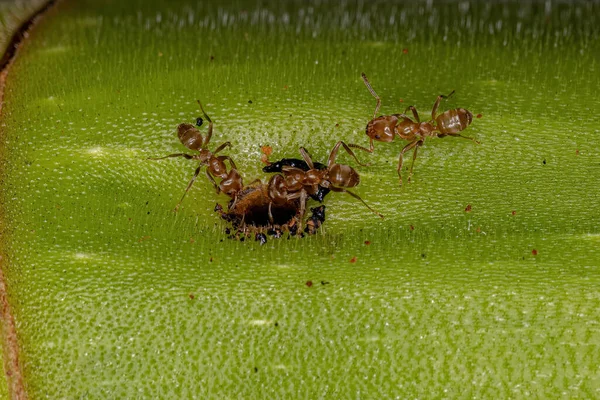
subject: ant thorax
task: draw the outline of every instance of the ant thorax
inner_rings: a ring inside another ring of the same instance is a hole
[[[389,142],[393,141],[395,128],[398,123],[398,118],[394,115],[387,116],[381,116],[377,118],[370,121],[367,125],[366,130],[366,134],[371,138],[378,141],[385,142]]]
[[[307,171],[304,178],[304,185],[319,185],[325,178],[327,171],[328,170],[322,170],[312,169],[308,171]]]

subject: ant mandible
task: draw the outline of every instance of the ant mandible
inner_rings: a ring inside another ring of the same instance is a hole
[[[202,167],[206,166],[206,176],[215,188],[217,193],[223,192],[233,197],[243,186],[242,178],[239,174],[235,164],[229,156],[217,156],[215,155],[227,147],[231,146],[230,142],[223,143],[212,152],[208,148],[209,143],[212,136],[213,126],[213,122],[205,112],[200,101],[197,100],[204,117],[209,123],[208,131],[205,139],[200,132],[194,125],[186,123],[180,124],[177,129],[178,137],[182,144],[189,149],[198,151],[200,154],[192,155],[181,153],[172,154],[162,157],[149,159],[154,160],[158,160],[175,157],[183,157],[189,160],[196,160],[200,162],[182,197],[175,207],[175,211],[177,211],[184,198],[199,174]],[[230,162],[231,169],[228,171],[224,161]],[[221,182],[218,186],[213,177],[221,178]],[[202,121],[199,117],[196,125],[200,126]]]
[[[352,150],[344,142],[340,141],[333,147],[325,169],[317,169],[306,149],[300,147],[300,152],[309,169],[306,171],[298,167],[282,166],[283,175],[276,175],[271,178],[268,185],[269,196],[273,203],[277,204],[298,199],[300,203],[299,220],[302,221],[306,207],[307,196],[317,193],[321,186],[336,192],[346,192],[363,203],[371,211],[383,219],[383,215],[373,209],[360,197],[347,189],[357,186],[360,181],[359,175],[350,165],[339,164],[335,162],[340,146],[341,146],[356,160],[359,165],[365,165],[360,162]]]
[[[453,136],[465,138],[479,144],[480,142],[470,137],[464,136],[459,133],[467,128],[473,120],[473,113],[463,108],[457,108],[446,111],[436,117],[437,110],[442,99],[446,99],[454,94],[454,90],[448,95],[439,95],[434,104],[431,114],[431,120],[422,123],[415,107],[410,105],[405,111],[411,110],[414,117],[414,121],[404,114],[395,114],[376,117],[381,104],[381,99],[373,89],[364,73],[362,73],[362,78],[368,90],[377,101],[373,118],[366,126],[366,133],[370,139],[370,147],[366,148],[355,144],[349,144],[350,147],[357,148],[372,153],[374,149],[374,140],[385,142],[392,142],[396,134],[402,139],[411,142],[400,151],[397,170],[400,184],[402,186],[402,178],[401,171],[404,153],[414,148],[408,180],[410,182],[418,149],[428,137],[438,137]]]

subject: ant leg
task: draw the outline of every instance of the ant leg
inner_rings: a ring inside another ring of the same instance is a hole
[[[402,180],[401,169],[403,165],[403,157],[404,153],[408,151],[414,147],[418,144],[419,140],[415,140],[404,147],[401,151],[399,157],[397,171],[399,178],[400,186],[402,186]]]
[[[213,155],[218,153],[224,149],[229,146],[231,146],[231,143],[229,142],[225,142],[215,149],[212,153]]]
[[[285,197],[286,201],[290,201],[298,199],[300,204],[300,208],[296,214],[297,219],[298,217],[299,224],[298,231],[301,232],[302,230],[302,223],[306,208],[307,196],[307,191],[304,189],[300,189],[299,191],[288,193]]]
[[[358,145],[354,144],[348,144],[349,147],[359,149],[366,152],[373,153],[374,149],[374,143],[372,138],[370,138],[370,147],[368,148]]]
[[[182,153],[178,153],[176,154],[172,154],[162,157],[149,157],[146,159],[151,160],[159,160],[167,158],[178,157],[183,157],[189,160],[194,158],[194,156],[188,154]]]
[[[367,166],[371,165],[369,163],[365,164],[361,163],[358,159],[354,152],[352,151],[348,145],[343,142],[341,142],[341,143],[343,147],[350,156],[352,156],[357,163],[362,166]]]
[[[423,140],[419,140],[415,146],[414,149],[412,161],[409,173],[409,176],[407,180],[409,183],[411,180],[411,179],[413,172],[414,163],[416,159],[417,155],[418,148],[423,144]]]
[[[210,173],[208,169],[205,172],[207,177],[211,183],[212,183],[215,188],[217,194],[221,193],[220,192],[220,188],[216,183],[216,182]]]
[[[304,147],[300,147],[299,152],[300,150],[300,153],[310,169],[314,169],[314,165],[310,156]]]
[[[181,203],[189,190],[194,183],[196,179],[199,174],[203,164],[200,164],[196,170],[195,171],[194,175],[188,185],[182,197],[175,207],[174,211],[177,212]]]
[[[209,122],[208,132],[203,144],[202,148],[206,148],[211,139],[213,128],[213,123],[209,116],[206,114],[200,101],[201,100],[197,100],[198,103],[203,114],[203,115]]]
[[[305,214],[307,198],[307,194],[306,190],[302,189],[300,192],[299,200],[300,200],[299,224],[298,229],[298,230],[301,234],[302,233],[303,227],[303,219]]]
[[[262,181],[261,180],[257,178],[247,185],[247,187],[254,186],[252,185],[258,184],[262,184]]]
[[[233,169],[237,169],[237,168],[235,164],[232,159],[228,156],[218,156],[217,159],[221,161],[225,161],[225,160],[229,161],[232,170]]]
[[[451,97],[455,92],[455,90],[454,90],[448,95],[439,95],[436,100],[432,109],[432,120],[435,120],[436,116],[437,110],[442,99],[447,99]]]
[[[238,200],[237,194],[236,194],[233,199],[233,203],[230,204],[232,205],[228,208],[230,209],[234,209],[237,203],[237,198]]]
[[[376,107],[374,113],[373,119],[375,119],[380,108],[381,103],[381,99],[380,98],[373,89],[368,80],[364,71],[361,75],[364,82],[364,83],[369,91],[372,95],[377,101]]]
[[[455,134],[450,136],[456,136],[466,139],[470,140],[477,144],[482,144],[479,141],[473,138],[461,135],[462,134]]]
[[[330,154],[330,156],[328,160],[328,168],[330,168],[335,164],[335,160],[340,146],[343,146],[347,153],[352,156],[359,165],[364,166],[368,166],[371,164],[364,164],[359,161],[355,154],[351,149],[349,149],[351,148],[342,141],[338,141],[332,150]]]
[[[273,225],[274,223],[274,219],[272,215],[272,201],[269,202],[268,211],[268,216],[270,224]]]
[[[421,123],[420,118],[416,109],[416,107],[411,105],[405,109],[405,114],[407,112],[406,111],[411,110],[414,117],[417,123]],[[399,115],[404,118],[409,119],[404,113]]]
[[[346,189],[330,186],[330,189],[335,192],[344,192],[349,194],[360,201],[371,211],[378,216],[383,219],[385,217],[384,216],[369,206],[361,197],[354,193]]]

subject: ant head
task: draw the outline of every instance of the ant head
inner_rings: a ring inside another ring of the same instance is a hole
[[[203,143],[203,138],[201,134],[197,128],[193,125],[185,123],[181,123],[177,128],[178,134],[179,139],[184,146],[192,150],[201,150]]]
[[[328,181],[334,186],[338,187],[351,188],[357,186],[360,182],[360,176],[353,168],[348,165],[340,164],[333,164],[328,171]]]
[[[396,116],[391,115],[389,116],[382,116],[372,120],[367,124],[366,129],[366,133],[371,139],[382,142],[392,142],[394,138],[394,130],[397,124],[398,120]]]

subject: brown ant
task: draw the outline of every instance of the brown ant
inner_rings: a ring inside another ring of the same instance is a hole
[[[260,232],[267,231],[280,232],[286,230],[295,235],[296,217],[299,208],[299,204],[297,200],[292,200],[271,206],[272,200],[269,195],[268,190],[268,185],[259,180],[255,180],[249,185],[244,187],[233,196],[227,207],[227,212],[218,203],[214,209],[220,214],[222,218],[231,223],[237,234],[245,235],[251,232]]]
[[[228,195],[233,196],[242,189],[243,185],[242,178],[239,174],[235,164],[229,156],[217,156],[215,155],[227,147],[231,146],[230,142],[223,143],[212,152],[208,148],[209,143],[212,136],[213,126],[213,122],[205,112],[200,101],[197,100],[204,117],[209,123],[208,131],[205,139],[198,129],[192,124],[183,123],[178,126],[177,131],[179,139],[184,146],[191,150],[196,150],[200,154],[192,155],[181,153],[172,154],[162,157],[149,159],[154,160],[158,160],[175,157],[183,157],[189,160],[196,160],[200,162],[182,197],[175,207],[175,211],[177,211],[181,203],[198,176],[202,167],[206,166],[206,176],[215,188],[217,193],[223,192]],[[228,171],[224,161],[230,162],[231,169]],[[220,178],[221,182],[218,186],[213,177]],[[198,117],[197,124],[199,127],[202,123],[202,119]]]
[[[325,169],[317,169],[306,149],[300,147],[300,152],[309,169],[305,171],[304,169],[287,165],[282,166],[283,175],[278,174],[272,177],[268,184],[268,193],[271,200],[269,207],[269,217],[272,221],[271,204],[279,205],[292,201],[299,200],[299,207],[298,220],[302,222],[306,207],[307,196],[316,194],[321,186],[335,192],[346,192],[363,203],[371,211],[383,219],[383,216],[372,208],[357,195],[346,189],[357,186],[360,181],[359,175],[350,165],[339,164],[335,162],[340,146],[341,146],[356,160],[359,165],[365,165],[360,162],[352,150],[344,142],[340,141],[333,147]]]
[[[271,173],[276,172],[282,172],[284,166],[288,166],[295,167],[299,168],[305,171],[311,169],[308,165],[304,160],[287,158],[284,158],[276,162],[270,163],[266,166],[262,168],[263,172]],[[309,194],[311,198],[317,201],[322,202],[327,194],[330,192],[330,189],[320,186],[317,192],[313,194]],[[319,170],[325,169],[327,166],[318,162],[313,162],[315,168]]]
[[[422,122],[415,107],[410,105],[405,111],[411,110],[414,117],[414,121],[404,114],[396,114],[376,117],[382,101],[371,86],[365,74],[362,72],[362,78],[368,90],[377,101],[373,118],[366,126],[366,133],[370,139],[370,147],[366,148],[355,144],[349,144],[350,147],[357,148],[372,153],[374,149],[374,140],[385,142],[392,142],[396,134],[402,139],[411,142],[404,146],[400,153],[397,170],[401,186],[402,182],[401,170],[403,163],[403,154],[414,148],[408,180],[410,182],[418,149],[428,137],[436,137],[455,136],[464,138],[480,144],[476,139],[464,136],[459,133],[468,127],[474,118],[471,112],[463,108],[452,109],[436,116],[439,105],[442,99],[446,99],[453,95],[453,90],[448,96],[442,95],[438,96],[431,112],[431,120],[427,122]]]

